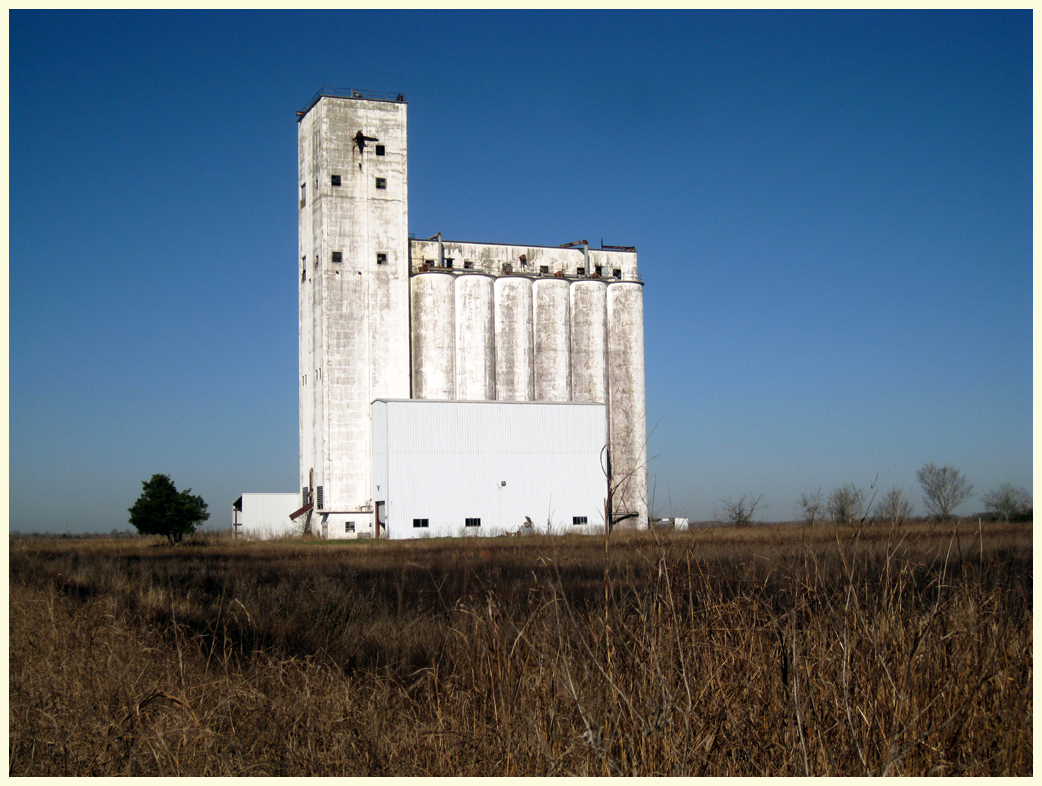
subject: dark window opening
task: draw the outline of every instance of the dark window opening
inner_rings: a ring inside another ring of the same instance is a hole
[[[464,269],[473,269],[473,265],[474,265],[473,261],[469,260],[465,260],[464,263]]]
[[[613,277],[617,278],[621,278],[621,269],[613,269]]]
[[[376,263],[379,265],[383,265],[387,263],[387,253],[376,253]]]
[[[502,267],[502,271],[505,273],[511,273],[513,269],[512,264],[510,263],[503,263]]]
[[[481,518],[465,518],[465,527],[480,527],[481,522]]]
[[[376,189],[386,189],[386,178],[376,178],[375,185]]]
[[[588,522],[586,516],[574,516],[573,519],[573,525],[586,525]]]
[[[332,253],[331,257],[333,263],[338,263],[342,262],[342,252],[336,251]]]
[[[378,156],[385,156],[385,145],[375,145],[375,154]]]
[[[584,276],[586,271],[584,267],[578,267],[576,272],[578,276]]]
[[[445,258],[443,262],[443,268],[453,268],[454,264],[454,258]]]
[[[341,175],[331,175],[331,185],[334,187],[341,187]]]
[[[300,189],[300,207],[304,207],[306,204],[306,182],[305,184],[301,184]]]
[[[544,275],[549,273],[549,266],[545,265],[541,265],[543,266],[540,266],[540,274],[544,274]]]
[[[302,265],[301,272],[301,282],[306,282],[306,255],[301,258]]]
[[[324,487],[320,485],[316,487],[316,504],[318,509],[320,510],[324,508]]]
[[[355,532],[355,524],[353,521],[345,522],[345,532]]]
[[[603,267],[599,265],[594,267],[594,275],[597,276],[602,276],[603,274]]]
[[[413,528],[429,528],[429,519],[413,519]]]
[[[302,505],[307,505],[309,500],[309,492],[308,487],[301,487],[301,501]]]

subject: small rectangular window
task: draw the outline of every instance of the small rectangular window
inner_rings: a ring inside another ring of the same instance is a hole
[[[586,271],[584,267],[578,267],[576,272],[578,276],[584,276]]]
[[[599,277],[603,275],[603,267],[599,265],[594,267],[594,275]]]
[[[481,518],[465,518],[465,527],[480,527],[481,522]]]
[[[549,273],[549,266],[545,265],[541,265],[543,266],[540,266],[540,274],[544,275]]]
[[[376,178],[375,183],[375,187],[378,189],[386,189],[386,178]]]
[[[306,255],[301,258],[302,263],[301,272],[301,282],[306,282]]]
[[[302,505],[307,505],[309,500],[309,491],[308,487],[301,487],[301,495]]]
[[[621,269],[613,269],[613,277],[617,278],[621,278]]]
[[[383,265],[387,263],[387,253],[376,253],[376,263],[379,265]]]
[[[341,175],[331,175],[331,185],[334,187],[341,187]]]
[[[511,273],[513,269],[511,263],[502,263],[502,272],[507,273]]]
[[[304,207],[306,204],[306,183],[302,183],[300,187],[300,207]]]
[[[324,487],[320,485],[316,487],[316,507],[320,510],[324,508]]]
[[[353,521],[345,522],[345,533],[351,533],[355,532],[355,524]]]
[[[443,262],[443,268],[453,268],[454,264],[454,258],[445,258]]]
[[[464,269],[473,269],[473,265],[474,265],[473,261],[469,260],[465,260],[464,263]]]
[[[423,519],[413,519],[413,528],[429,528],[429,520],[425,518]]]
[[[385,156],[385,145],[375,145],[375,154],[378,156]]]
[[[586,516],[574,516],[573,519],[573,525],[586,525],[588,522]]]
[[[342,252],[334,251],[331,255],[332,262],[337,263],[342,262]]]

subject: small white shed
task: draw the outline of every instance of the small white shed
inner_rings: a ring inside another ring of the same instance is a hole
[[[288,516],[300,507],[300,493],[290,493],[243,493],[233,504],[233,532],[237,535],[266,539],[296,534],[300,528]]]
[[[522,532],[603,533],[607,483],[604,467],[607,432],[606,406],[592,403],[472,402],[417,400],[375,400],[372,406],[373,501],[380,525],[379,537],[393,539],[445,536],[496,535]]]

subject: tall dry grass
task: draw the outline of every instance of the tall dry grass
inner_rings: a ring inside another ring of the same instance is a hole
[[[21,775],[603,775],[810,775],[1031,774],[1032,573],[1030,524],[982,527],[840,530],[793,527],[614,536],[607,551],[600,539],[577,537],[349,544],[219,544],[173,548],[134,541],[66,542],[12,541],[10,560],[10,773]]]

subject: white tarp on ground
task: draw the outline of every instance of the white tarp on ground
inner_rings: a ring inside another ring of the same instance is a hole
[[[297,493],[244,493],[233,504],[233,530],[236,534],[264,539],[291,535],[299,532],[300,526],[289,519],[289,514],[301,507],[301,496]]]
[[[497,535],[518,532],[529,519],[537,532],[603,532],[607,482],[602,465],[607,438],[606,407],[600,404],[509,402],[463,402],[408,400],[376,400],[372,407],[373,449],[373,501],[386,503],[382,520],[386,528],[378,536],[394,539],[440,536]]]

